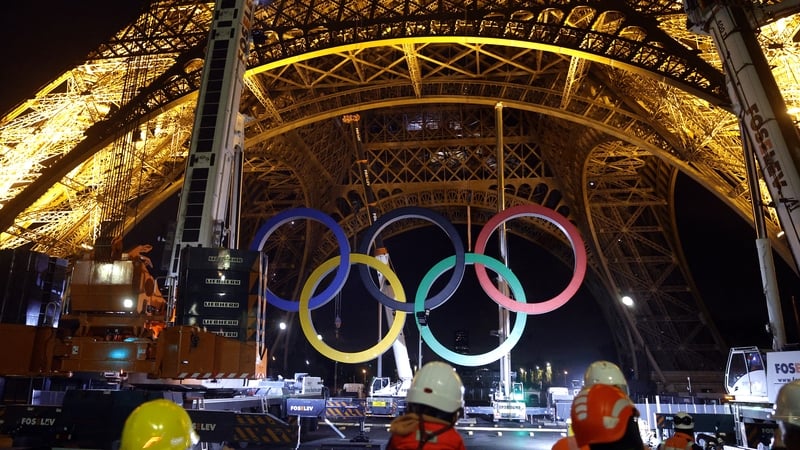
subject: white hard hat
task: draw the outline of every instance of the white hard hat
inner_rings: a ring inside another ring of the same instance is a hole
[[[676,430],[694,430],[694,424],[693,417],[689,414],[685,412],[677,412],[673,417],[673,425]]]
[[[777,395],[773,416],[774,419],[788,423],[796,426],[800,426],[800,380],[794,380],[783,385]]]
[[[425,405],[447,412],[454,412],[463,407],[463,397],[464,389],[461,379],[453,368],[444,362],[434,361],[425,364],[414,377],[407,394],[407,402]]]
[[[612,385],[617,387],[627,394],[629,393],[627,382],[620,369],[616,364],[608,361],[600,360],[592,363],[587,369],[584,374],[584,386],[590,387],[596,384],[601,384]]]

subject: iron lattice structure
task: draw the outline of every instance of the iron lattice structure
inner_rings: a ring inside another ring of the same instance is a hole
[[[633,368],[645,361],[662,381],[666,371],[716,369],[723,363],[728,348],[711,321],[689,273],[675,227],[674,189],[679,172],[694,179],[743,217],[752,220],[752,208],[737,121],[730,109],[717,51],[708,37],[688,32],[681,1],[464,1],[362,0],[350,2],[280,0],[258,8],[241,112],[246,116],[246,156],[241,237],[248,239],[267,218],[287,208],[306,206],[321,209],[338,220],[351,238],[369,226],[350,128],[341,121],[344,114],[357,114],[379,211],[412,204],[439,210],[456,223],[484,223],[497,209],[496,114],[503,113],[506,206],[535,203],[554,208],[577,225],[586,240],[590,272],[586,284],[605,311],[622,363]],[[74,255],[95,241],[103,221],[122,222],[126,231],[180,189],[213,2],[157,0],[134,22],[2,119],[0,126],[0,231],[0,248],[26,246],[56,256]],[[309,271],[338,251],[334,237],[312,224],[281,231],[280,239],[270,240],[272,290],[296,295]],[[799,18],[787,13],[761,28],[759,36],[789,106],[800,106],[800,89],[797,83]],[[569,266],[572,257],[561,233],[533,220],[520,220],[512,231],[551,250]],[[639,308],[627,312],[616,299],[623,292],[636,297]],[[767,218],[770,237],[780,231],[773,211]],[[792,259],[783,242],[772,243],[782,257]],[[419,224],[410,223],[391,230],[398,234]]]

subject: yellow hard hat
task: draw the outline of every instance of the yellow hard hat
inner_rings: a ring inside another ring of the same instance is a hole
[[[194,432],[191,420],[186,410],[181,406],[172,401],[164,399],[157,399],[140,404],[126,419],[122,433],[120,450],[133,450],[146,449],[169,450],[187,449],[198,442],[198,435]]]

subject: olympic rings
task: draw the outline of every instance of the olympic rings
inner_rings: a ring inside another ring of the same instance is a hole
[[[360,363],[374,359],[390,348],[402,331],[406,318],[406,313],[401,311],[395,313],[394,322],[386,334],[376,345],[363,351],[350,353],[337,350],[332,348],[319,339],[311,318],[311,309],[309,305],[309,299],[319,283],[333,268],[343,260],[345,256],[337,256],[328,260],[313,271],[304,285],[300,296],[299,307],[302,311],[299,315],[301,327],[310,344],[323,355],[333,360],[348,363]],[[399,279],[389,266],[374,257],[362,254],[354,253],[349,255],[350,261],[368,266],[380,272],[386,279],[393,290],[398,301],[405,302],[406,298],[405,293]]]
[[[566,288],[560,293],[551,299],[541,302],[520,304],[498,290],[491,281],[483,264],[475,263],[475,271],[478,279],[483,289],[495,302],[511,311],[532,314],[542,314],[550,312],[564,305],[578,290],[585,276],[587,263],[587,257],[584,244],[576,227],[562,216],[554,211],[539,205],[533,204],[512,207],[500,212],[491,218],[483,227],[476,241],[474,253],[483,253],[490,235],[501,224],[509,220],[520,217],[536,217],[547,221],[557,226],[566,236],[572,246],[575,260],[572,278]]]
[[[443,216],[431,210],[419,207],[409,206],[393,210],[379,217],[365,233],[358,248],[358,253],[365,254],[370,254],[370,249],[379,233],[390,225],[402,219],[415,218],[427,220],[442,229],[450,239],[454,247],[455,253],[455,260],[454,269],[448,283],[435,295],[425,301],[425,309],[433,309],[439,306],[452,296],[460,284],[465,270],[465,263],[464,246],[454,225]],[[399,302],[383,293],[374,282],[366,265],[361,265],[359,269],[361,278],[365,287],[374,298],[384,305],[399,311],[411,312],[415,309],[412,304]]]
[[[435,337],[428,326],[420,323],[420,313],[424,313],[424,299],[436,279],[446,270],[454,266],[455,256],[451,256],[444,259],[431,268],[423,278],[417,291],[414,304],[415,321],[421,336],[428,346],[439,356],[453,363],[465,366],[476,366],[485,365],[496,361],[509,352],[519,341],[526,325],[527,315],[518,311],[513,328],[507,339],[495,349],[483,354],[473,355],[466,355],[454,352],[441,344]],[[513,272],[501,262],[484,254],[465,253],[466,264],[471,264],[487,266],[505,279],[509,284],[514,295],[519,303],[525,304],[525,293],[519,280]]]
[[[351,253],[349,243],[344,231],[330,216],[312,208],[297,208],[281,212],[262,225],[250,246],[251,250],[261,250],[272,233],[280,226],[296,219],[311,219],[322,223],[331,229],[340,248],[340,255],[330,259],[315,269],[304,284],[299,301],[284,300],[267,289],[267,300],[278,308],[290,312],[299,312],[301,327],[310,344],[324,356],[341,362],[358,363],[372,360],[387,350],[401,333],[408,313],[413,312],[421,337],[433,351],[441,357],[459,365],[474,366],[489,364],[511,351],[521,338],[528,315],[548,313],[562,306],[576,293],[586,274],[587,257],[583,242],[576,227],[558,213],[542,206],[533,204],[509,208],[493,216],[482,228],[476,241],[474,253],[467,253],[453,224],[437,213],[420,207],[406,207],[397,209],[382,216],[367,230],[358,247],[360,253]],[[517,276],[500,261],[484,254],[490,235],[502,224],[517,217],[534,217],[548,221],[564,233],[572,246],[575,261],[572,278],[566,288],[558,295],[543,302],[527,303],[524,290]],[[453,295],[462,281],[467,263],[474,265],[477,277],[485,293],[500,306],[517,313],[514,326],[507,339],[492,351],[478,355],[463,355],[447,349],[435,338],[426,323],[420,323],[420,319],[429,311],[441,305]],[[362,264],[359,270],[364,287],[382,304],[396,310],[394,322],[383,338],[371,348],[358,352],[349,353],[336,350],[319,340],[311,318],[311,311],[324,305],[342,290],[349,274],[351,263]],[[423,219],[431,222],[445,232],[453,244],[455,254],[442,260],[429,270],[418,287],[413,304],[407,303],[403,287],[396,273],[386,264],[374,257],[367,255],[380,232],[393,223],[405,218]],[[486,272],[487,267],[507,281],[515,299],[510,298],[496,288]],[[387,280],[396,298],[385,295],[375,284],[370,272],[371,267]],[[426,299],[432,286],[441,275],[449,269],[453,270],[450,280],[440,292]],[[320,294],[313,295],[319,284],[335,268],[336,273],[331,282]]]
[[[322,306],[332,299],[343,287],[349,274],[350,266],[350,247],[348,239],[344,231],[334,219],[319,210],[301,207],[284,211],[271,218],[259,228],[249,248],[251,250],[261,250],[269,237],[280,226],[293,220],[305,218],[315,220],[324,224],[333,232],[339,246],[341,262],[331,283],[319,294],[310,299],[308,308],[313,310]],[[290,312],[298,312],[300,303],[280,298],[268,289],[266,293],[267,301],[282,310]]]

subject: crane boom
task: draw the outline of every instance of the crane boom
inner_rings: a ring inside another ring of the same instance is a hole
[[[264,341],[266,257],[258,251],[237,249],[244,136],[243,118],[239,111],[251,39],[251,29],[255,4],[255,0],[217,0],[215,7],[195,114],[195,118],[179,205],[168,279],[173,283],[170,302],[176,324],[196,327],[226,338],[236,338],[242,346],[255,340],[255,353],[242,354],[244,365],[254,360],[255,374],[264,375],[266,350]]]
[[[171,274],[178,274],[178,260],[182,249],[186,247],[222,247],[235,248],[239,208],[240,176],[242,161],[243,135],[243,120],[239,112],[239,104],[243,87],[250,42],[250,30],[254,5],[252,0],[221,1],[215,11],[199,93],[183,186],[181,193],[172,255]]]
[[[786,105],[773,74],[757,40],[754,28],[744,10],[734,2],[710,1],[686,1],[685,5],[690,27],[693,31],[710,35],[715,43],[723,63],[730,95],[735,112],[741,117],[743,137],[750,141],[771,197],[786,238],[793,256],[796,269],[800,260],[800,175],[797,170],[800,165],[800,137],[787,111]]]
[[[758,10],[745,11],[739,2],[694,0],[684,2],[690,29],[711,36],[722,60],[733,109],[738,116],[747,166],[758,238],[757,244],[769,320],[769,330],[772,334],[774,352],[762,355],[757,347],[730,348],[726,373],[726,388],[732,397],[729,402],[737,424],[737,443],[742,447],[755,448],[768,442],[777,425],[772,415],[775,396],[782,385],[795,378],[794,363],[800,356],[800,352],[784,350],[786,339],[780,303],[777,291],[769,239],[764,233],[757,175],[752,159],[756,160],[768,190],[791,252],[796,269],[800,260],[800,176],[797,169],[800,164],[800,136],[789,115],[783,97],[754,31],[766,16],[777,16],[796,7],[797,1],[787,2],[783,10],[775,9],[766,14],[759,14]]]
[[[383,377],[381,372],[382,368],[380,357],[378,363],[379,371],[376,377],[372,380],[367,401],[369,411],[373,414],[384,415],[382,414],[397,415],[403,413],[404,407],[399,409],[400,400],[404,400],[412,381],[413,375],[404,334],[402,331],[392,345],[393,354],[396,366],[398,379],[397,383],[392,383],[389,377]],[[357,114],[343,116],[343,122],[350,125],[353,136],[357,161],[361,178],[370,224],[374,224],[378,217],[376,206],[377,200],[370,182],[367,161],[357,123],[361,117]],[[389,253],[384,246],[380,236],[376,236],[375,243],[375,257],[386,264],[390,263]],[[379,273],[378,278],[381,291],[390,297],[394,297],[391,287]],[[392,309],[384,305],[385,314],[388,326],[391,327],[394,319]]]

